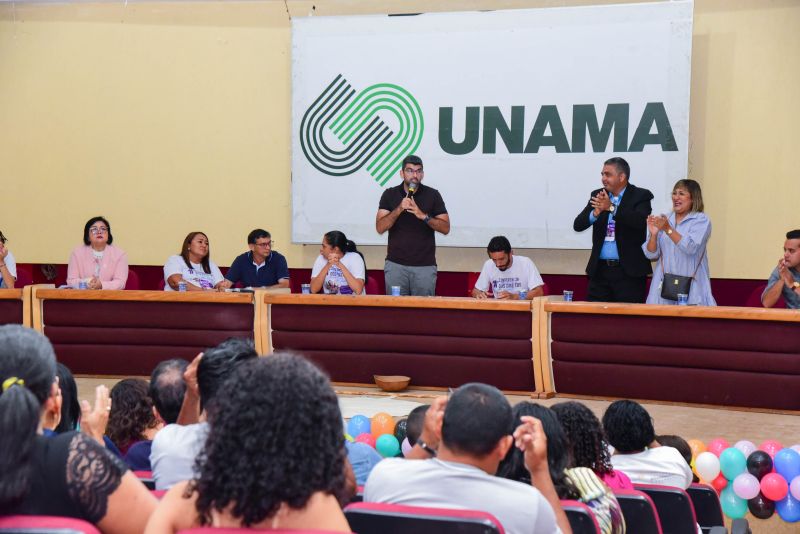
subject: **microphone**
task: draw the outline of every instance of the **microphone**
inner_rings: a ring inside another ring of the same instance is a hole
[[[419,184],[415,181],[411,181],[408,186],[408,190],[405,198],[409,198],[409,195],[413,195],[417,189],[418,185]]]

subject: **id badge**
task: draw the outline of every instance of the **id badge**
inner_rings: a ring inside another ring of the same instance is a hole
[[[611,241],[615,241],[615,223],[614,219],[610,219],[608,222],[604,241],[608,242]]]

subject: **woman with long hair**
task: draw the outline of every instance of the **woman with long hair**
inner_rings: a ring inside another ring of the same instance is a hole
[[[330,231],[323,236],[319,257],[316,260],[312,269],[310,285],[312,293],[339,294],[364,294],[364,288],[367,277],[365,261],[363,255],[358,251],[355,243],[347,239],[344,233],[337,231]]]
[[[0,326],[0,474],[0,515],[48,515],[78,518],[94,523],[103,533],[122,534],[141,532],[156,503],[155,499],[121,461],[115,458],[93,439],[79,432],[67,432],[51,437],[44,437],[39,429],[44,405],[57,394],[56,365],[53,349],[47,338],[35,331],[16,325]]]
[[[210,245],[208,237],[202,232],[196,231],[188,233],[183,242],[180,254],[171,256],[167,261],[164,267],[165,291],[177,291],[181,282],[185,282],[186,291],[199,291],[220,289],[225,279],[217,266],[210,258]]]

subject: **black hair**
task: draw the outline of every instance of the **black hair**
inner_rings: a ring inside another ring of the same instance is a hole
[[[790,230],[786,235],[786,239],[800,239],[800,229]]]
[[[0,244],[4,244],[3,245],[8,241],[7,239],[2,232],[1,230],[0,232]]]
[[[81,416],[81,411],[79,402],[76,382],[70,370],[66,366],[61,363],[57,363],[56,368],[56,373],[62,398],[61,417],[58,426],[53,430],[57,433],[61,433],[76,430]]]
[[[479,457],[489,454],[503,437],[510,435],[513,429],[513,421],[511,407],[503,394],[495,387],[480,383],[469,383],[458,388],[451,395],[446,406],[442,424],[442,441],[449,450]]]
[[[332,247],[337,248],[344,254],[350,252],[355,252],[360,256],[364,264],[365,284],[368,279],[368,273],[365,259],[362,253],[358,251],[355,243],[347,238],[343,232],[336,230],[326,232],[323,237],[326,243]]]
[[[494,236],[490,241],[487,247],[487,253],[489,254],[497,252],[503,252],[507,253],[507,254],[511,252],[511,246],[509,240],[504,236]]]
[[[549,472],[556,491],[560,499],[580,499],[580,494],[564,471],[572,465],[568,439],[556,416],[550,409],[535,403],[524,401],[515,405],[512,411],[515,424],[521,424],[521,416],[532,416],[540,420],[546,437],[547,445],[547,457]],[[497,476],[529,484],[531,483],[530,474],[525,466],[524,459],[524,453],[516,447],[512,446],[498,467]]]
[[[265,238],[271,238],[271,234],[267,231],[262,229],[255,229],[248,234],[247,241],[248,244],[255,244],[258,239]]]
[[[421,435],[425,418],[429,405],[420,405],[412,410],[407,417],[406,430],[406,436],[411,446],[414,446]]]
[[[197,379],[200,398],[201,410],[214,401],[218,390],[225,378],[231,374],[236,366],[246,360],[258,358],[252,340],[241,338],[228,338],[217,346],[206,350],[200,360],[197,371]]]
[[[51,393],[56,374],[56,362],[52,345],[46,337],[36,331],[17,325],[0,326],[0,414],[0,499],[0,514],[6,515],[23,500],[30,489],[32,454],[43,405]]]
[[[90,245],[91,243],[89,236],[91,226],[97,222],[103,222],[106,226],[108,230],[108,235],[107,244],[111,245],[113,241],[113,238],[111,230],[111,225],[105,217],[101,216],[96,216],[88,220],[85,225],[83,237],[83,241],[86,246]]]
[[[687,464],[691,466],[692,458],[692,452],[688,442],[678,435],[658,435],[654,438],[660,445],[675,448],[679,452],[686,462]]]
[[[180,255],[183,259],[187,267],[191,269],[192,268],[189,256],[189,248],[192,241],[198,234],[204,236],[208,241],[208,237],[204,232],[197,231],[191,232],[185,237]],[[209,243],[208,252],[201,260],[201,264],[205,273],[211,273],[210,266],[210,245]]]
[[[144,432],[157,426],[158,422],[153,412],[153,403],[148,394],[148,382],[140,378],[128,378],[120,381],[112,387],[110,394],[111,402],[111,409],[106,430],[106,436],[122,451],[126,451],[132,444],[145,439]]]
[[[183,375],[188,365],[188,361],[181,359],[171,359],[160,362],[154,369],[151,375],[148,392],[155,408],[165,424],[176,423],[179,415],[186,389],[186,385]]]
[[[620,157],[612,157],[604,162],[604,165],[612,165],[616,167],[617,172],[625,174],[627,180],[631,179],[630,178],[630,167],[627,161]]]
[[[417,165],[423,168],[423,163],[420,157],[413,155],[408,155],[402,160],[401,169],[405,169],[407,164]]]
[[[558,419],[571,445],[574,466],[588,468],[601,476],[613,472],[604,432],[601,423],[592,411],[582,403],[573,401],[554,404],[551,409]]]
[[[226,511],[242,522],[242,526],[248,527],[276,514],[283,502],[293,509],[302,509],[317,491],[340,497],[345,487],[344,469],[346,454],[341,414],[337,398],[326,375],[313,364],[298,355],[277,353],[268,357],[255,359],[239,365],[222,385],[218,398],[209,412],[209,432],[205,447],[198,457],[196,464],[197,478],[188,486],[187,493],[197,492],[196,508],[202,525],[210,524],[212,511]]]
[[[644,407],[634,401],[628,400],[619,400],[610,404],[604,413],[602,421],[609,443],[618,451],[622,453],[631,453],[643,451],[655,438],[655,433],[651,417]]]

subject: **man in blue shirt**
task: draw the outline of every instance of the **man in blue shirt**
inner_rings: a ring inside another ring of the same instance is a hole
[[[589,278],[588,301],[623,302],[645,303],[647,275],[652,272],[651,264],[642,251],[642,245],[646,238],[646,220],[651,211],[651,202],[653,195],[649,190],[637,187],[629,182],[630,168],[624,158],[614,157],[604,162],[600,177],[604,188],[592,191],[588,204],[574,220],[574,230],[579,232],[593,226],[593,247],[586,271]]]
[[[787,308],[800,309],[800,229],[787,232],[784,247],[784,255],[779,261],[777,266],[772,272],[761,298],[763,306],[768,307],[775,306],[782,295]]]
[[[284,256],[272,249],[273,244],[270,233],[262,229],[255,229],[248,236],[248,246],[250,251],[240,255],[233,262],[225,277],[222,287],[229,288],[239,282],[245,287],[290,288],[288,264]]]

